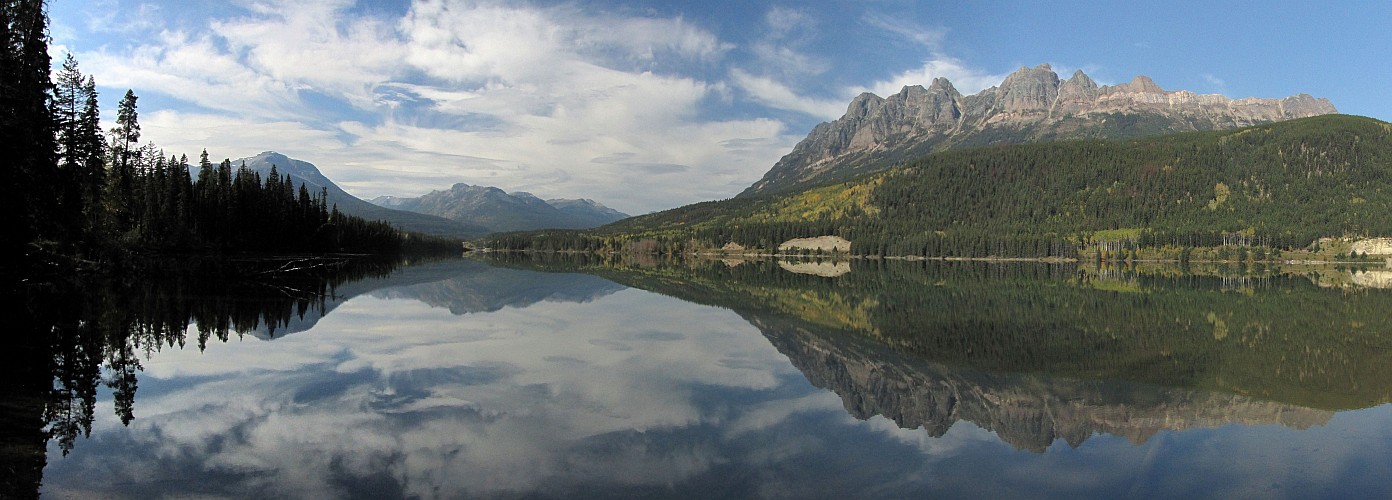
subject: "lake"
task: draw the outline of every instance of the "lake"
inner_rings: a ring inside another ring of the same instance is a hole
[[[677,497],[773,498],[1046,497],[1391,497],[1392,489],[1392,289],[1392,270],[1229,268],[1090,268],[1073,264],[879,261],[819,262],[530,259],[506,256],[380,268],[329,281],[212,286],[195,279],[27,298],[29,319],[21,327],[7,392],[6,455],[10,493],[37,488],[50,498],[246,498]]]

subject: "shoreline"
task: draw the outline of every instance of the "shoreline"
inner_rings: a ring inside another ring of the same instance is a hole
[[[719,259],[740,258],[785,258],[803,260],[847,261],[852,260],[880,260],[1007,263],[1014,262],[1030,262],[1050,264],[1095,264],[1178,264],[1185,262],[1178,259],[1134,259],[1114,261],[1063,257],[1007,257],[991,256],[979,257],[937,256],[929,257],[912,255],[906,256],[889,255],[885,256],[841,254],[803,254],[752,252],[733,253],[729,252],[698,252],[679,254],[636,253],[620,252],[600,252],[565,250],[546,251],[528,250],[504,250],[484,248],[472,250],[481,254],[495,253],[590,255],[604,256],[621,255],[677,255]],[[1210,260],[1190,259],[1188,264],[1220,264],[1316,266],[1343,266],[1347,265],[1392,267],[1388,261],[1365,261],[1294,259],[1262,260],[1258,261],[1236,260]]]

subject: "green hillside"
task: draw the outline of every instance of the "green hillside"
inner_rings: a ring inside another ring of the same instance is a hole
[[[540,232],[499,235],[483,242],[493,248],[600,251],[696,251],[735,243],[748,248],[771,250],[786,239],[830,234],[851,240],[855,254],[950,256],[1072,256],[1085,244],[1101,238],[1124,239],[1141,246],[1215,246],[1236,235],[1271,248],[1301,248],[1323,236],[1392,236],[1392,124],[1362,117],[1329,115],[1227,131],[1178,134],[1121,141],[1069,141],[960,150],[924,156],[880,173],[788,194],[701,203],[626,220],[591,231]]]

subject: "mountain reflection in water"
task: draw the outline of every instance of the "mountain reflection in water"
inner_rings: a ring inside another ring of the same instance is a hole
[[[882,414],[906,428],[922,428],[938,436],[959,420],[969,420],[1019,448],[1042,452],[1059,437],[1075,447],[1094,433],[1120,435],[1140,444],[1157,431],[1227,424],[1279,424],[1301,429],[1328,422],[1335,410],[1366,408],[1392,401],[1392,322],[1384,312],[1392,309],[1392,293],[1353,286],[1330,290],[1329,281],[1357,284],[1370,272],[1327,270],[1306,275],[1234,273],[1233,269],[1214,270],[1208,276],[1165,269],[1146,272],[1031,263],[856,262],[859,273],[822,278],[775,272],[769,264],[708,262],[685,266],[646,267],[590,265],[587,269],[628,285],[732,309],[751,322],[815,384],[840,394],[848,411],[861,418]]]
[[[1267,270],[1144,271],[1019,263],[701,261],[678,263],[652,259],[633,265],[607,259],[524,259],[508,255],[492,263],[469,260],[410,266],[332,285],[306,306],[215,295],[143,292],[157,308],[125,306],[131,321],[77,339],[87,347],[54,344],[33,348],[54,360],[44,373],[61,391],[27,391],[42,410],[22,418],[6,443],[52,441],[43,489],[50,495],[141,497],[168,495],[336,497],[582,496],[824,496],[1144,494],[1328,495],[1389,493],[1389,485],[1359,471],[1392,457],[1387,401],[1392,400],[1392,292],[1359,287],[1358,272],[1282,274]],[[174,311],[217,311],[275,303],[270,313],[183,314],[184,334]],[[33,463],[34,455],[6,452],[6,463]],[[38,477],[29,477],[8,491],[37,490]],[[275,340],[236,342],[229,330]],[[100,318],[101,307],[88,304],[77,317]],[[195,334],[207,352],[180,348]],[[59,321],[58,333],[90,327]],[[53,325],[34,318],[31,332]],[[30,299],[32,312],[52,302]],[[1234,467],[1234,457],[1261,459]]]

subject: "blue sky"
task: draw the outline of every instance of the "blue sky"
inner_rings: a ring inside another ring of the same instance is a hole
[[[978,93],[1020,67],[1049,63],[1063,78],[1080,68],[1102,84],[1122,83],[1144,73],[1164,88],[1241,97],[1282,97],[1303,92],[1329,99],[1344,113],[1392,119],[1386,88],[1392,80],[1392,2],[1163,2],[939,2],[894,0],[771,2],[739,1],[547,1],[159,0],[51,0],[54,65],[72,51],[84,72],[95,75],[108,117],[127,87],[138,94],[144,138],[173,153],[238,158],[271,149],[314,163],[351,193],[367,198],[385,194],[415,196],[462,181],[552,197],[587,197],[634,214],[735,195],[762,175],[817,123],[839,117],[852,97],[867,90],[882,95],[945,76],[963,93]]]

